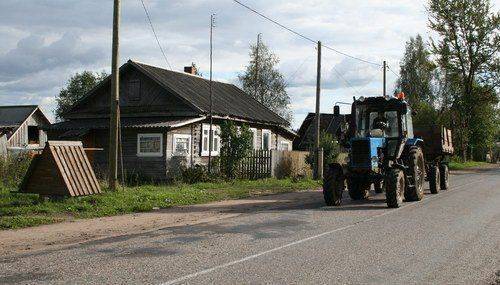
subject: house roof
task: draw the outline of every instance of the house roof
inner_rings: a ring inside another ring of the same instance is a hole
[[[0,106],[0,128],[14,128],[22,124],[39,106],[33,105],[17,106]]]
[[[212,81],[212,106],[213,114],[238,117],[264,122],[270,122],[282,125],[288,125],[287,121],[244,92],[244,91],[232,84],[216,81]],[[172,71],[130,60],[129,63],[137,67],[160,84],[191,104],[192,106],[205,113],[208,113],[210,109],[210,81],[202,77],[181,72]]]
[[[162,87],[180,99],[195,110],[201,115],[205,115],[209,114],[210,108],[210,81],[199,76],[193,75],[183,72],[172,71],[131,60],[120,67],[120,72],[124,72],[128,67],[132,66],[150,78]],[[232,84],[216,81],[212,81],[212,109],[213,115],[226,116],[270,124],[286,126],[290,124],[285,119],[269,109],[236,86]],[[74,112],[75,108],[81,103],[94,95],[96,90],[110,82],[110,75],[104,81],[86,95],[81,101],[74,105],[70,112]]]

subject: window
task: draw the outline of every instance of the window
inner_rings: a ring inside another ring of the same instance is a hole
[[[212,125],[212,146],[211,155],[216,157],[219,153],[220,147],[220,127],[216,125]],[[209,138],[210,124],[203,124],[202,127],[202,150],[201,155],[204,156],[208,156],[209,154]]]
[[[39,130],[37,126],[28,126],[28,144],[32,145],[39,144]]]
[[[270,150],[271,148],[271,131],[269,130],[262,130],[262,149],[265,150]]]
[[[140,80],[132,80],[128,82],[128,88],[129,96],[130,100],[135,101],[140,101],[141,97],[141,84]]]
[[[163,149],[162,145],[163,139],[163,134],[138,134],[137,139],[137,156],[154,157],[159,157],[163,156]]]
[[[187,134],[173,134],[173,155],[176,156],[186,156],[191,154],[191,135]]]
[[[250,132],[251,131],[253,136],[252,139],[252,149],[254,150],[258,149],[257,140],[257,129],[255,128],[250,128]]]
[[[282,141],[280,144],[280,150],[282,150],[286,151],[291,150],[290,147],[290,143],[287,141]]]

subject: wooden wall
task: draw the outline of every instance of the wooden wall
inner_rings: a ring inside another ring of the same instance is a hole
[[[43,119],[40,111],[37,111],[24,121],[16,130],[13,135],[9,138],[7,143],[7,147],[26,147],[28,144],[28,126],[33,126],[42,127],[46,126],[46,122]],[[40,139],[39,146],[44,147],[47,140],[47,133],[43,130],[39,129],[39,141]]]

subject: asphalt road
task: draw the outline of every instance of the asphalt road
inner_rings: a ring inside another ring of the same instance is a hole
[[[220,221],[184,227],[167,228],[150,232],[89,242],[60,249],[0,258],[0,284],[60,283],[123,284],[371,284],[486,284],[495,282],[495,274],[500,268],[500,169],[492,169],[477,172],[451,175],[451,189],[435,195],[427,194],[422,202],[407,203],[400,209],[387,209],[382,195],[374,196],[368,201],[353,203],[347,197],[342,207],[324,207],[321,192],[305,192],[299,202],[285,201],[260,210]]]

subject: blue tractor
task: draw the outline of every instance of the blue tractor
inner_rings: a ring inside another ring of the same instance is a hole
[[[343,193],[346,187],[352,200],[367,199],[372,184],[378,194],[385,190],[387,206],[395,208],[400,207],[404,201],[417,201],[423,198],[426,175],[426,166],[423,151],[424,143],[422,139],[413,137],[412,111],[403,97],[373,97],[365,98],[361,97],[352,104],[350,120],[345,122],[344,135],[345,139],[342,143],[348,151],[348,157],[345,163],[336,163],[330,164],[325,172],[323,187],[324,198],[327,205],[334,206],[340,205]],[[334,110],[335,115],[339,114],[338,105]]]

